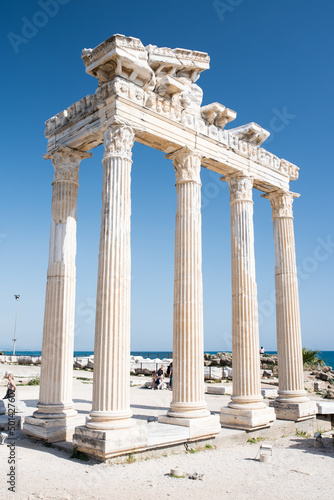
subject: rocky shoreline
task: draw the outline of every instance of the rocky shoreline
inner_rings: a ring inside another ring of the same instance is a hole
[[[309,367],[305,366],[305,388],[308,392],[317,394],[328,399],[334,399],[334,371],[332,367],[321,364]],[[204,372],[205,380],[215,382],[224,379],[232,379],[233,375],[232,362],[232,353],[228,352],[219,352],[215,354],[204,353]],[[158,359],[143,358],[142,356],[131,356],[130,361],[130,370],[132,374],[138,375],[151,376],[162,364],[166,368],[173,361],[170,358]],[[266,379],[267,383],[278,386],[278,356],[275,354],[265,354],[260,356],[260,361],[261,377]],[[0,355],[0,364],[35,366],[41,365],[41,356],[18,356]],[[73,369],[94,370],[94,356],[87,357],[73,357]]]

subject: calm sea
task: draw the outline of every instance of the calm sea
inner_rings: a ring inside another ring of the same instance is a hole
[[[166,358],[172,358],[172,352],[168,351],[131,351],[131,355],[136,356],[141,356],[144,358],[148,358],[153,359],[157,358],[161,359]],[[334,351],[323,351],[319,353],[319,357],[324,360],[327,365],[334,367]],[[25,350],[27,351],[16,351],[16,355],[31,356],[40,356],[42,351]],[[74,357],[85,357],[93,355],[95,353],[92,351],[74,351]],[[11,355],[13,351],[7,350],[3,350],[4,354]],[[210,354],[215,354],[222,351],[204,351]],[[266,351],[267,354],[277,354],[277,351]],[[230,352],[229,350],[224,352]]]

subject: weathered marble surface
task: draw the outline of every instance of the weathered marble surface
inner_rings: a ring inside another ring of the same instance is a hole
[[[203,92],[195,82],[203,71],[209,68],[209,56],[202,52],[180,49],[161,48],[151,45],[146,47],[136,38],[115,35],[94,49],[85,49],[82,54],[87,72],[99,80],[99,85],[95,93],[87,96],[46,121],[46,136],[48,140],[48,151],[52,151],[60,144],[82,151],[87,151],[102,143],[104,131],[111,116],[116,116],[134,129],[136,141],[169,153],[186,146],[197,149],[202,158],[202,165],[223,175],[234,172],[246,172],[254,177],[254,186],[266,192],[272,191],[275,186],[288,190],[289,181],[298,178],[298,167],[260,147],[270,133],[253,122],[227,131],[224,127],[236,117],[236,113],[217,102],[202,107]]]

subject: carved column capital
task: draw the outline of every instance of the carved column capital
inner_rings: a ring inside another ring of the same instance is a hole
[[[58,146],[55,150],[51,152],[44,155],[43,156],[44,159],[51,159],[54,166],[55,171],[54,178],[54,182],[61,181],[66,181],[73,182],[78,184],[78,179],[79,165],[82,159],[92,157],[92,153],[83,152],[66,146]]]
[[[187,182],[194,182],[201,185],[200,173],[201,165],[201,156],[193,150],[187,147],[184,147],[172,153],[165,155],[165,158],[173,160],[173,163],[176,175],[176,184],[179,184]]]
[[[234,203],[238,201],[244,201],[253,202],[252,195],[253,182],[253,178],[249,176],[237,173],[238,174],[234,174],[228,175],[223,177],[222,180],[229,182],[230,196],[230,204]]]
[[[275,191],[262,195],[263,198],[268,198],[270,201],[272,209],[272,219],[274,220],[278,218],[293,218],[293,211],[292,207],[294,198],[297,198],[301,195],[280,189]]]
[[[134,142],[135,135],[133,130],[130,126],[121,124],[117,124],[109,127],[104,133],[104,158],[115,157],[121,157],[126,159],[131,160],[132,156],[132,149]]]

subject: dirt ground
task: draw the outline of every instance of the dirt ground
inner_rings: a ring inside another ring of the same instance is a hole
[[[215,499],[225,498],[267,500],[285,499],[324,500],[333,498],[334,447],[328,437],[323,448],[314,448],[314,439],[300,436],[280,436],[276,439],[266,439],[263,443],[273,445],[272,463],[263,463],[255,459],[262,442],[239,444],[226,448],[212,448],[188,452],[184,449],[173,452],[171,448],[157,458],[151,454],[130,456],[127,463],[102,464],[92,460],[86,461],[70,458],[70,452],[57,450],[20,434],[15,449],[17,462],[16,475],[16,490],[13,498],[23,500],[47,499],[74,500],[80,499],[151,500],[172,498],[177,500],[210,498]],[[141,419],[165,413],[170,403],[172,395],[171,391],[153,391],[136,386],[131,387],[131,404],[135,417]],[[75,406],[83,420],[91,408],[92,372],[75,371],[73,386]],[[9,468],[8,460],[10,449],[3,444],[0,448],[0,499],[11,498],[7,483]],[[38,399],[39,386],[18,386],[18,395],[27,405],[27,414],[32,414]],[[14,373],[17,381],[25,382],[40,371],[37,367],[14,366],[8,367],[0,365],[2,377],[6,370]],[[210,410],[216,412],[230,399],[224,396],[206,395]],[[169,477],[170,470],[178,466],[184,477],[179,478]],[[189,479],[186,475],[196,473],[204,476],[198,480]],[[138,377],[131,377],[132,384],[139,384],[143,381]],[[1,380],[1,391],[5,386],[5,381]]]

